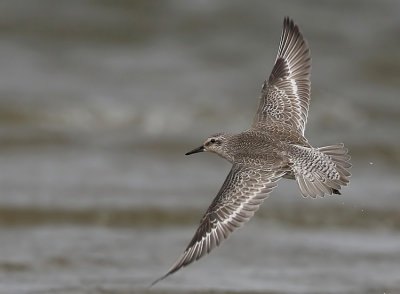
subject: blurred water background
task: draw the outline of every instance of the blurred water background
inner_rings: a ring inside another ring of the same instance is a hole
[[[105,1],[56,1],[46,0],[24,1],[4,0],[0,5],[0,293],[177,293],[242,291],[248,293],[400,293],[400,49],[400,1],[392,1]],[[147,285],[165,272],[183,250],[192,236],[202,215],[221,185],[230,167],[228,163],[207,153],[185,158],[184,153],[201,144],[208,135],[220,131],[240,132],[249,126],[257,106],[261,83],[270,73],[277,51],[283,18],[287,14],[299,24],[310,45],[313,59],[312,100],[306,135],[314,146],[343,142],[349,147],[354,165],[351,184],[342,195],[315,200],[302,199],[294,181],[282,180],[252,221],[209,256],[172,276],[149,291]]]

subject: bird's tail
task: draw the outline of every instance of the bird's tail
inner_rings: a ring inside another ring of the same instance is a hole
[[[318,195],[322,197],[326,194],[340,194],[339,190],[340,190],[342,186],[346,186],[349,182],[350,173],[348,170],[351,166],[347,148],[346,149],[342,143],[334,145],[317,148],[312,148],[296,145],[292,145],[289,153],[291,160],[293,172],[298,183],[301,192],[304,197],[310,196],[314,198]]]

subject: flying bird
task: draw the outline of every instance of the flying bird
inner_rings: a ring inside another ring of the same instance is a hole
[[[349,183],[350,172],[348,170],[351,166],[348,151],[342,143],[323,147],[312,147],[304,135],[309,108],[311,83],[310,85],[311,61],[309,48],[297,25],[290,19],[285,17],[278,52],[273,69],[268,79],[263,82],[259,105],[251,127],[238,134],[218,133],[207,138],[201,146],[185,154],[188,155],[205,151],[215,153],[232,163],[232,168],[217,195],[200,221],[200,225],[183,253],[165,275],[155,281],[152,285],[202,257],[221,244],[230,234],[249,220],[254,214],[281,178],[293,179],[297,181],[301,194],[305,197],[313,197],[335,194],[340,194],[339,190]]]

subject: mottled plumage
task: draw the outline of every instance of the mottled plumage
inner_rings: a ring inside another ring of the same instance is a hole
[[[349,182],[350,157],[343,144],[339,144],[317,148],[312,147],[304,136],[304,131],[308,113],[310,98],[310,82],[311,62],[309,49],[298,27],[292,20],[285,18],[278,54],[271,74],[263,85],[259,106],[251,128],[241,133],[233,135],[221,133],[210,136],[203,145],[187,153],[186,155],[204,151],[214,152],[233,164],[232,168],[220,190],[201,220],[200,225],[185,251],[165,275],[157,280],[153,284],[200,258],[217,246],[234,231],[250,219],[282,177],[296,180],[303,196],[322,197],[326,194],[340,194],[339,190]]]

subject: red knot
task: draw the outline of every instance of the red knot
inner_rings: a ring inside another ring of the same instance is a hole
[[[206,151],[215,153],[231,162],[233,166],[217,195],[201,220],[200,225],[185,251],[165,275],[155,281],[153,285],[183,267],[202,257],[216,247],[234,231],[250,219],[282,177],[296,180],[303,196],[315,197],[333,194],[340,194],[339,190],[349,183],[350,156],[342,143],[318,148],[311,146],[304,136],[310,101],[310,79],[311,65],[310,50],[297,25],[290,18],[285,18],[277,57],[269,78],[263,82],[259,106],[250,129],[238,134],[219,133],[211,136],[199,147],[185,154],[187,155]]]

